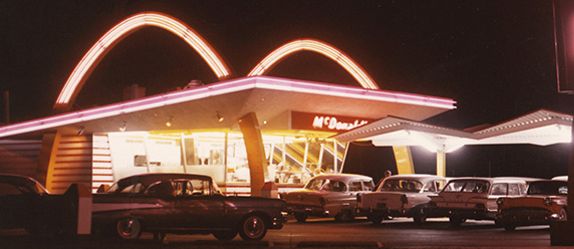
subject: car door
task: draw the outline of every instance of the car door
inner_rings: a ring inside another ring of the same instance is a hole
[[[144,193],[139,193],[127,194],[123,199],[133,208],[129,211],[132,216],[140,217],[145,220],[147,226],[151,228],[168,228],[181,226],[181,220],[175,209],[176,198],[175,195],[175,190],[171,181],[166,180],[151,184]]]
[[[208,228],[217,228],[225,225],[224,206],[224,198],[220,195],[213,195],[211,192],[209,179],[192,179],[190,180],[180,181],[176,181],[177,185],[181,188],[181,191],[177,193],[175,207],[178,214],[185,227],[197,229]]]

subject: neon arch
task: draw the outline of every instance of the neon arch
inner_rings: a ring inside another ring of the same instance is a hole
[[[247,76],[255,76],[264,74],[267,71],[272,69],[276,64],[287,56],[300,51],[310,51],[318,53],[327,57],[336,62],[348,72],[359,84],[365,88],[374,89],[380,89],[374,81],[362,68],[349,57],[341,51],[330,45],[321,41],[309,39],[303,39],[290,42],[280,47],[273,51],[257,64]]]
[[[94,68],[105,55],[110,50],[118,43],[130,34],[144,27],[149,26],[159,27],[176,35],[182,39],[196,51],[204,59],[216,76],[220,79],[224,78],[230,75],[230,71],[225,63],[216,51],[193,29],[177,19],[161,13],[147,12],[134,15],[122,21],[112,28],[99,39],[82,58],[68,78],[55,103],[54,109],[67,109],[71,104],[87,78]]]

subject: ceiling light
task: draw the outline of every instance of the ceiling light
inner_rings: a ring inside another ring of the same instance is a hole
[[[222,122],[224,121],[224,116],[222,115],[218,112],[216,112],[217,121],[221,123]]]
[[[126,121],[122,121],[122,123],[119,128],[119,131],[124,132],[126,131],[127,127],[127,123]]]

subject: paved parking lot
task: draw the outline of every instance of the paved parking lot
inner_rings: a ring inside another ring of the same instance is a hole
[[[490,222],[468,222],[456,229],[450,226],[447,219],[433,219],[422,225],[416,225],[409,219],[398,218],[379,225],[373,225],[365,220],[359,220],[349,223],[339,223],[329,219],[311,219],[306,223],[302,224],[291,221],[281,230],[270,230],[264,240],[260,242],[243,242],[238,236],[233,242],[218,242],[210,235],[169,235],[164,243],[153,241],[150,234],[144,234],[141,240],[133,242],[120,242],[113,240],[98,238],[85,238],[73,241],[46,241],[40,242],[31,240],[20,231],[4,231],[0,240],[0,248],[103,248],[108,249],[125,248],[527,248],[540,248],[549,247],[550,241],[548,227],[544,226],[521,228],[512,232],[508,232],[496,227]]]

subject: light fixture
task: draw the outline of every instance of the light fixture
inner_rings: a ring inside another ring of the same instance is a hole
[[[267,120],[264,120],[263,123],[263,125],[267,125],[268,121],[267,123]]]
[[[79,128],[78,126],[77,135],[78,135],[80,136],[84,134],[85,131],[85,127],[84,126],[80,126]]]
[[[172,122],[173,118],[172,116],[169,116],[169,118],[166,122],[166,124],[165,122],[166,127],[171,127],[172,126]]]
[[[122,121],[122,122],[119,128],[119,131],[124,132],[126,131],[127,127],[127,123],[126,121]]]
[[[222,114],[217,111],[216,113],[217,121],[220,123],[224,121],[224,117]]]

